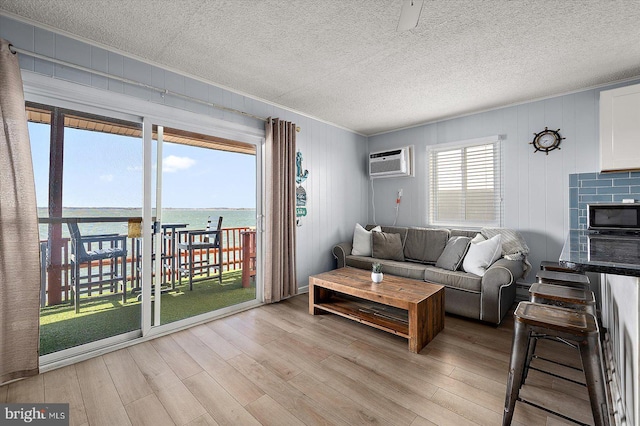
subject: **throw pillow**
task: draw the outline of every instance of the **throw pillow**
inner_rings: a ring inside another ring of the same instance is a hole
[[[472,238],[471,243],[471,244],[475,244],[479,242],[485,241],[487,239],[480,233],[479,233],[474,237]]]
[[[501,239],[501,235],[496,235],[496,236],[484,241],[470,244],[469,248],[463,262],[463,267],[464,271],[480,276],[483,276],[488,268],[497,260],[501,257],[502,250]]]
[[[372,257],[382,259],[387,259],[400,261],[404,261],[403,246],[400,234],[379,232],[374,232],[372,235]]]
[[[352,246],[352,250],[351,254],[359,256],[372,256],[372,232],[381,232],[380,226],[375,227],[371,231],[367,231],[364,227],[357,223],[355,227]]]
[[[442,253],[438,258],[435,266],[441,268],[453,271],[458,270],[466,254],[470,244],[471,238],[462,236],[458,236],[456,237],[451,237],[448,241]]]
[[[404,251],[405,259],[426,263],[434,264],[442,254],[451,234],[448,229],[411,228],[409,227],[404,245]]]

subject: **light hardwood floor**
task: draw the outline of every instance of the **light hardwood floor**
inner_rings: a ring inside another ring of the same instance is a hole
[[[409,353],[406,340],[333,315],[312,316],[308,314],[308,296],[304,294],[278,304],[264,306],[18,382],[0,388],[0,402],[70,402],[71,425],[263,425],[370,424],[393,425],[499,425],[501,421],[513,325],[510,314],[499,328],[451,316],[446,317],[444,330],[418,354]],[[588,424],[592,422],[586,390],[580,386],[533,371],[521,393]],[[515,412],[514,425],[558,425],[567,422],[519,402]],[[539,353],[574,364],[579,362],[574,351],[555,342],[540,342]],[[583,380],[580,374],[572,373],[575,378]]]

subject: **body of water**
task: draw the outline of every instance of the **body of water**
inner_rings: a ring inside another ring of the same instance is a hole
[[[209,216],[213,220],[219,216],[223,217],[222,228],[250,227],[255,228],[256,224],[256,209],[187,209],[169,208],[162,211],[162,224],[187,224],[187,229],[205,229]],[[120,217],[125,218],[142,216],[142,210],[138,208],[63,208],[63,217]],[[90,235],[112,233],[127,234],[127,221],[120,223],[107,222],[79,223],[80,230],[83,235]],[[39,224],[40,240],[47,240],[48,224]],[[48,217],[48,209],[38,207],[38,215],[41,219]],[[63,237],[69,237],[67,225],[62,226]],[[151,214],[155,215],[155,211]]]

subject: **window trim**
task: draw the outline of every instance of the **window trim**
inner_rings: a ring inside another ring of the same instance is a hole
[[[427,156],[426,160],[427,168],[427,214],[426,221],[428,225],[440,227],[457,227],[477,229],[484,227],[502,227],[504,223],[504,164],[503,137],[499,135],[462,140],[446,143],[427,145],[426,150]],[[442,220],[434,220],[433,197],[433,177],[431,167],[431,157],[433,153],[451,150],[466,148],[488,144],[494,144],[497,151],[497,158],[494,158],[495,173],[494,174],[495,180],[498,184],[498,199],[496,209],[498,220],[491,223],[485,222],[481,222]]]

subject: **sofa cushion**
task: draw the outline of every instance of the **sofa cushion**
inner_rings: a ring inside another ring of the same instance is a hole
[[[487,268],[488,268],[497,260],[501,257],[502,250],[501,241],[501,235],[499,234],[490,239],[472,244],[471,244],[467,253],[463,261],[463,267],[464,271],[480,276],[484,275]]]
[[[361,256],[346,256],[345,263],[348,266],[366,270],[371,270],[371,265],[374,263],[381,263],[382,267],[383,273],[423,281],[424,279],[425,269],[426,265],[413,262],[404,262],[389,260],[384,260]]]
[[[364,228],[360,224],[356,223],[353,236],[352,248],[351,255],[367,256],[371,256],[372,252],[372,238],[371,236],[372,232],[381,232],[381,228],[378,226],[369,231]]]
[[[449,238],[449,230],[445,229],[409,228],[407,231],[407,236],[404,248],[404,252],[405,258],[425,263],[435,263],[443,252]]]
[[[471,240],[469,237],[457,236],[450,238],[442,253],[438,259],[435,266],[452,271],[458,270],[463,261]]]
[[[459,271],[451,271],[436,267],[426,265],[424,273],[424,280],[427,282],[435,283],[449,287],[456,288],[461,290],[480,293],[481,291],[481,284],[482,278],[478,276]]]
[[[382,231],[382,232],[400,234],[401,240],[404,248],[405,240],[406,242],[408,227],[388,226],[380,226]],[[365,229],[370,230],[372,229],[376,226],[370,224],[365,227]]]
[[[400,234],[383,232],[372,232],[372,257],[380,259],[387,259],[399,261],[404,261],[403,246]]]
[[[479,231],[468,230],[462,229],[452,229],[450,230],[450,234],[453,238],[453,236],[464,236],[472,238],[479,234]]]

